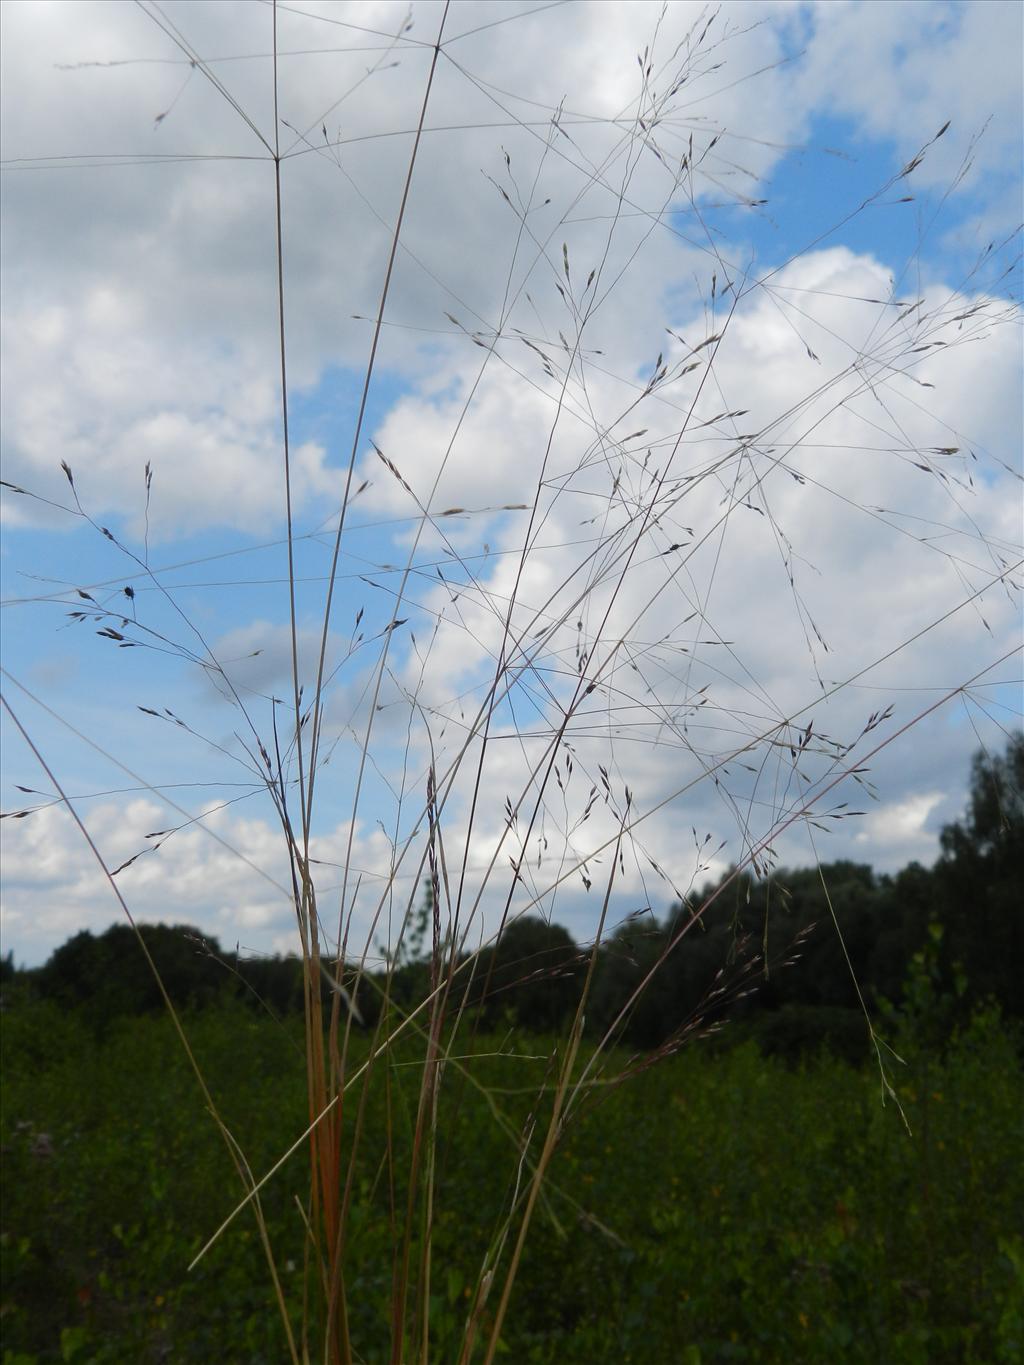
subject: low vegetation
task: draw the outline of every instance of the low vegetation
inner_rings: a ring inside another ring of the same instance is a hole
[[[892,1103],[883,1107],[873,1066],[854,1069],[824,1051],[798,1067],[762,1056],[752,1042],[721,1050],[701,1043],[642,1071],[623,1086],[595,1088],[554,1159],[501,1341],[503,1358],[525,1362],[921,1362],[1014,1362],[1024,1343],[1024,1179],[1020,1162],[1024,1092],[1019,1053],[992,1011],[957,1032],[940,1055],[914,1039],[929,1017],[905,1015],[897,1095],[911,1132]],[[167,1019],[120,1020],[98,1044],[79,1018],[45,1002],[18,1003],[7,1012],[4,1153],[4,1365],[34,1362],[279,1362],[288,1348],[269,1300],[256,1230],[239,1219],[191,1275],[184,1268],[232,1203],[231,1169],[215,1126],[195,1110],[193,1081]],[[523,1128],[544,1120],[536,1095],[557,1051],[551,1038],[480,1034],[444,1088],[434,1191],[434,1271],[430,1283],[433,1361],[455,1360],[480,1268],[507,1201],[506,1172]],[[355,1360],[385,1362],[397,1233],[419,1081],[415,1048],[397,1049],[386,1074],[393,1107],[391,1158],[399,1175],[389,1193],[384,1079],[371,1098],[352,1197],[346,1279]],[[188,1019],[190,1036],[228,1124],[258,1170],[269,1166],[302,1129],[301,1021],[279,1025],[226,1002]],[[299,1154],[263,1194],[263,1212],[299,1330],[305,1237],[299,1208],[305,1166]]]

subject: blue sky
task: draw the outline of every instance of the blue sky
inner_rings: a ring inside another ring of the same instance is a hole
[[[848,856],[886,870],[936,857],[939,828],[961,812],[970,755],[1020,724],[1020,321],[1021,13],[1017,5],[731,5],[713,20],[698,7],[633,4],[529,5],[452,6],[415,171],[354,470],[332,612],[313,847],[325,921],[372,947],[415,895],[429,754],[450,778],[443,827],[454,886],[467,866],[460,921],[486,935],[507,902],[593,934],[627,786],[633,792],[628,850],[613,885],[613,915],[670,900],[768,843],[780,865]],[[252,753],[293,727],[271,159],[212,78],[272,142],[269,9],[249,3],[166,6],[198,68],[140,6],[77,3],[4,7],[4,479],[3,514],[4,694],[114,867],[156,842],[148,833],[184,826],[117,876],[139,918],[186,922],[259,953],[295,947],[284,843]],[[281,167],[299,676],[311,696],[337,517],[389,245],[441,10],[433,2],[404,7],[315,3],[279,9],[281,146],[310,129]],[[3,950],[35,963],[78,928],[102,929],[121,912],[70,819],[5,714],[3,809],[41,808],[6,822]],[[479,725],[511,599],[515,651],[483,744]],[[841,801],[866,812],[823,831],[796,815],[803,785],[827,815]],[[832,778],[870,748],[887,739],[862,787]],[[572,715],[542,797],[535,774],[569,706]],[[796,775],[788,748],[811,719],[813,736]],[[350,855],[349,823],[370,726]],[[660,352],[670,375],[646,392]]]

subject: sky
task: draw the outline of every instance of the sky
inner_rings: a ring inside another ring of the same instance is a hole
[[[2,25],[3,695],[3,951],[32,966],[72,934],[124,918],[107,873],[137,920],[187,923],[246,953],[294,952],[298,943],[282,805],[296,828],[316,730],[310,852],[324,937],[375,961],[419,898],[431,848],[440,870],[443,923],[476,944],[508,914],[543,913],[582,938],[648,907],[656,916],[733,865],[772,870],[848,858],[887,871],[937,858],[941,827],[963,814],[971,756],[1021,726],[1021,7],[1014,3],[504,3],[118,3],[6,0]]]

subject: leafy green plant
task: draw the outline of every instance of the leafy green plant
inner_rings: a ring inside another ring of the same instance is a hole
[[[837,1350],[850,1360],[1011,1360],[1020,1293],[1014,1213],[1024,1196],[1018,1162],[1024,1082],[1012,1035],[985,1016],[930,1059],[927,1093],[910,1065],[897,1076],[912,1135],[878,1104],[877,1076],[821,1055],[799,1069],[764,1059],[750,1042],[728,1049],[687,1048],[623,1083],[596,1089],[550,1160],[544,1207],[526,1246],[502,1337],[512,1358],[544,1362],[673,1359],[681,1333],[703,1361],[817,1359]],[[8,1348],[45,1361],[61,1359],[62,1341],[80,1342],[84,1357],[112,1363],[157,1361],[169,1346],[181,1361],[280,1359],[287,1338],[267,1312],[259,1237],[240,1219],[189,1278],[180,1266],[200,1245],[230,1169],[216,1131],[195,1121],[189,1072],[167,1019],[150,1017],[85,1043],[73,1058],[54,1049],[43,1062],[11,1054],[5,1100],[4,1332]],[[530,1053],[502,1053],[501,1036],[479,1034],[473,1073],[483,1085],[438,1100],[448,1157],[437,1168],[434,1246],[439,1267],[430,1310],[438,1358],[457,1356],[481,1258],[503,1216],[504,1192],[492,1177],[514,1148],[492,1105],[517,1135],[529,1121],[555,1039],[535,1037]],[[185,1025],[227,1121],[256,1164],[270,1163],[291,1138],[305,1102],[292,1041],[302,1041],[301,1020],[287,1037],[275,1022],[228,1003],[188,1016]],[[358,1158],[349,1216],[350,1327],[368,1361],[380,1359],[391,1312],[393,1240],[388,1189],[379,1169],[388,1123],[384,1094],[376,1094],[364,1118],[368,1141]],[[303,1174],[297,1167],[268,1189],[263,1210],[287,1290],[300,1293],[304,1237],[293,1213]],[[419,1084],[412,1045],[395,1057],[393,1108],[391,1135],[397,1165],[408,1157]],[[38,1001],[17,1010],[23,1028],[45,1025],[46,1005]],[[51,1133],[53,1156],[32,1155],[37,1130]],[[31,1112],[35,1127],[18,1132],[12,1116]],[[236,1063],[240,1045],[252,1062],[243,1075]]]

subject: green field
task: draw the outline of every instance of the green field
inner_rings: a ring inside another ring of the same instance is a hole
[[[623,1082],[594,1087],[554,1160],[503,1331],[504,1359],[527,1362],[945,1362],[1017,1362],[1024,1348],[1024,1087],[1018,1052],[993,1015],[982,1015],[941,1054],[912,1047],[892,1075],[912,1133],[891,1101],[882,1107],[878,1072],[867,1055],[859,1071],[823,1055],[798,1067],[764,1059],[751,1042],[730,1048],[700,1040]],[[4,1014],[3,1365],[31,1362],[280,1362],[287,1354],[254,1219],[243,1213],[192,1274],[187,1262],[237,1200],[237,1178],[166,1018],[119,1020],[101,1042],[72,1014],[15,995]],[[455,1360],[466,1303],[517,1176],[519,1138],[537,1103],[554,1044],[537,1037],[472,1039],[467,1029],[441,1090],[431,1292],[431,1361]],[[413,1046],[379,1068],[369,1095],[349,1222],[346,1280],[352,1337],[360,1361],[387,1360],[394,1234],[391,1201],[404,1215],[403,1163],[419,1079]],[[279,1025],[233,1003],[191,1015],[186,1024],[224,1119],[256,1173],[263,1173],[303,1129],[305,1108],[301,1020]],[[267,1187],[262,1205],[296,1325],[302,1312],[304,1238],[299,1204],[308,1192],[307,1154],[301,1149]],[[391,1163],[385,1136],[385,1089],[391,1099]]]

